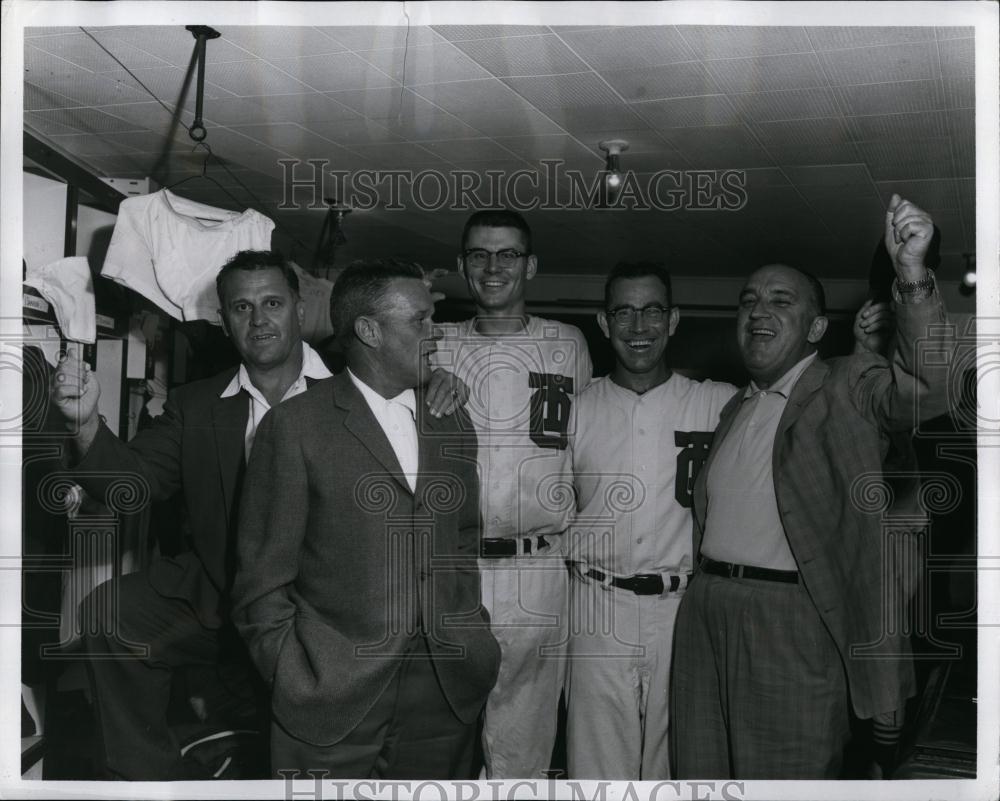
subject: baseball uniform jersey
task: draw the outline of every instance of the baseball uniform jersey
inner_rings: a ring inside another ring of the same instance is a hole
[[[585,340],[574,326],[530,316],[524,333],[497,337],[478,335],[472,320],[445,328],[436,356],[438,365],[458,375],[471,390],[467,408],[477,432],[484,539],[516,539],[518,556],[481,559],[483,605],[490,611],[492,632],[502,647],[499,678],[486,704],[483,741],[487,778],[542,778],[549,765],[556,734],[559,696],[564,683],[568,584],[561,539],[574,507],[568,448],[575,398],[592,376],[592,366]],[[531,543],[531,553],[525,553],[525,539]]]
[[[675,373],[665,382],[640,395],[615,383],[609,376],[596,381],[578,397],[572,450],[578,512],[566,536],[567,553],[574,566],[571,588],[571,627],[567,689],[568,711],[568,764],[571,778],[669,779],[667,702],[673,626],[680,597],[693,566],[691,505],[694,479],[707,454],[721,409],[737,390],[728,384],[709,381],[697,382]],[[640,594],[610,585],[611,579],[627,579],[639,574],[659,574],[665,587],[660,594]],[[586,577],[587,570],[599,573],[601,578]]]

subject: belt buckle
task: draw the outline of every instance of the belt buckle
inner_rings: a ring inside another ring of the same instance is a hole
[[[661,576],[654,574],[636,574],[631,580],[633,584],[633,592],[638,595],[647,595],[662,594],[664,588],[664,584]]]
[[[743,578],[743,565],[730,563],[729,568],[729,578]]]

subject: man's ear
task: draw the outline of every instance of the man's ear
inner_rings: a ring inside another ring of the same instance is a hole
[[[358,339],[367,346],[374,348],[379,346],[382,341],[382,334],[380,326],[378,322],[374,317],[364,316],[358,316],[354,322],[354,332]]]
[[[227,338],[231,338],[231,334],[226,322],[225,316],[222,309],[220,307],[217,311],[219,323],[223,331]]]
[[[531,280],[537,273],[537,256],[533,254],[527,257],[525,275],[525,280]]]
[[[305,314],[305,308],[304,301],[300,298],[295,302],[296,313],[300,330],[304,322]]]
[[[610,334],[608,321],[606,312],[602,310],[596,314],[598,324],[605,337],[610,339]]]
[[[810,344],[816,344],[822,339],[828,326],[828,318],[824,316],[817,316],[811,323],[807,339]]]
[[[668,323],[668,336],[673,336],[676,330],[680,316],[680,312],[678,307],[674,306],[669,310]]]

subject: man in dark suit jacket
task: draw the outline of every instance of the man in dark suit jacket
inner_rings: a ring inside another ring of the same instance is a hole
[[[173,558],[155,558],[148,571],[119,577],[103,584],[85,600],[81,617],[98,625],[84,634],[108,774],[113,777],[140,780],[203,778],[194,760],[184,760],[166,719],[172,673],[180,666],[217,663],[220,653],[220,636],[228,619],[228,592],[233,576],[233,537],[240,481],[256,425],[268,407],[306,389],[308,382],[331,375],[315,352],[301,340],[299,325],[303,314],[296,276],[279,254],[267,251],[242,251],[223,267],[217,279],[223,326],[241,356],[241,366],[181,387],[169,395],[162,415],[126,445],[98,419],[97,401],[100,390],[95,377],[73,352],[60,362],[53,385],[53,401],[73,432],[74,478],[90,495],[103,500],[131,485],[139,498],[166,500],[181,491],[191,531],[191,549]]]
[[[673,742],[679,778],[801,779],[837,777],[849,732],[849,709],[862,720],[895,710],[914,692],[913,669],[905,641],[884,630],[883,596],[893,576],[884,561],[879,513],[866,509],[865,488],[881,478],[885,439],[879,431],[906,430],[947,410],[948,356],[953,345],[933,277],[923,263],[934,227],[928,215],[894,195],[886,215],[885,240],[896,271],[897,346],[890,362],[872,353],[825,361],[815,357],[816,344],[826,329],[822,288],[813,276],[779,264],[755,271],[741,293],[736,331],[743,359],[753,382],[724,408],[708,459],[695,484],[695,551],[702,559],[678,612],[672,687]]]
[[[476,722],[498,671],[499,650],[481,606],[477,560],[480,527],[475,435],[464,412],[442,419],[423,413],[423,384],[435,346],[431,322],[433,302],[417,266],[399,262],[362,262],[349,266],[336,282],[331,299],[333,322],[346,354],[347,370],[271,411],[260,426],[246,477],[240,515],[233,616],[264,679],[273,685],[272,772],[323,770],[327,778],[469,778]]]

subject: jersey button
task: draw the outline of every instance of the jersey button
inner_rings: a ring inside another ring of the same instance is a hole
[[[638,537],[636,540],[637,545],[638,544],[642,544],[643,540],[643,538],[642,537]]]

